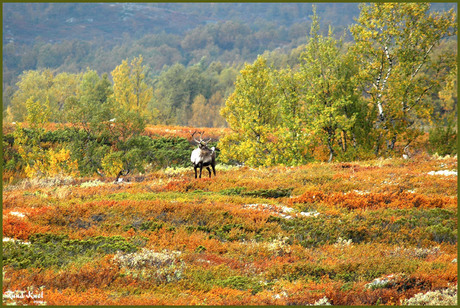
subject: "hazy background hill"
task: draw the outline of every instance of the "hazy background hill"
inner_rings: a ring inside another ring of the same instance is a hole
[[[253,62],[259,54],[272,53],[272,61],[281,66],[296,64],[301,46],[305,44],[311,21],[312,3],[3,3],[3,107],[5,111],[17,86],[18,78],[24,71],[49,69],[56,74],[64,72],[76,74],[90,68],[100,74],[112,72],[122,61],[141,55],[149,69],[147,78],[153,85],[168,72],[178,78],[177,70],[183,71],[199,64],[201,74],[208,74],[207,68],[219,75],[221,87],[220,105],[232,90],[231,85],[243,62]],[[348,33],[348,28],[359,14],[359,3],[316,3],[318,15],[321,19],[322,31],[326,32],[331,25],[337,37]],[[457,4],[451,3],[437,3],[432,5],[433,10],[446,10]],[[216,89],[207,89],[208,93],[215,93]],[[185,69],[173,65],[182,65]],[[345,39],[352,39],[349,34]]]
[[[311,3],[218,3],[70,3],[5,3],[4,8],[4,17],[3,26],[7,31],[3,38],[4,44],[10,42],[33,44],[38,39],[46,42],[55,43],[64,40],[80,39],[87,41],[98,39],[99,43],[112,45],[123,40],[123,34],[127,34],[132,38],[138,39],[147,34],[159,33],[176,34],[183,34],[187,31],[200,26],[221,21],[235,20],[244,23],[253,30],[259,30],[268,23],[272,26],[291,26],[296,23],[307,21],[311,11]],[[323,17],[325,23],[332,23],[337,27],[347,26],[359,12],[357,3],[328,3],[318,5],[318,11]]]
[[[312,12],[312,3],[48,3],[3,3],[3,61],[4,85],[13,85],[18,75],[24,70],[50,68],[60,71],[79,72],[89,66],[100,73],[109,72],[124,59],[142,54],[154,72],[159,73],[164,65],[171,65],[177,62],[187,65],[196,63],[204,57],[209,61],[218,60],[225,63],[251,61],[260,53],[278,48],[293,49],[305,41]],[[323,24],[332,25],[339,36],[352,23],[359,13],[359,3],[317,3],[317,10]],[[455,4],[433,4],[433,9],[447,9]]]
[[[27,70],[50,68],[58,72],[79,72],[89,67],[101,73],[111,71],[124,59],[142,54],[154,74],[158,74],[165,65],[180,63],[186,66],[197,63],[204,57],[209,61],[220,61],[227,64],[251,61],[260,53],[278,48],[289,50],[303,43],[309,28],[309,17],[312,12],[312,3],[147,3],[4,3],[3,8],[3,60],[4,86],[13,86],[17,80],[18,75]],[[358,3],[328,3],[318,5],[318,12],[321,16],[323,23],[333,25],[339,34],[348,26],[359,13]]]

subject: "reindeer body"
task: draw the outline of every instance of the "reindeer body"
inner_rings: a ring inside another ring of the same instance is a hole
[[[215,177],[216,175],[215,167],[216,161],[216,152],[215,154],[216,149],[214,147],[208,148],[207,145],[207,141],[203,141],[200,137],[200,141],[193,139],[200,145],[192,151],[191,157],[191,161],[193,165],[195,173],[195,178],[197,178],[198,176],[197,172],[199,167],[199,179],[201,178],[203,166],[204,168],[205,166],[209,173],[209,177],[211,177],[211,166]]]

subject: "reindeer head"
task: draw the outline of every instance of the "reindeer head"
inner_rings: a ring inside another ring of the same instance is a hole
[[[208,140],[204,140],[203,141],[202,136],[204,132],[199,132],[197,133],[200,133],[200,138],[198,141],[194,136],[197,132],[198,131],[195,131],[192,135],[193,140],[197,143],[200,149],[202,149],[207,148],[207,144],[211,139],[210,137]]]

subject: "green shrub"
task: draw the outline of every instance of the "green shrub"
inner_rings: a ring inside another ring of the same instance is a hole
[[[151,221],[146,221],[148,222],[143,222],[140,227],[140,230],[144,230],[155,231],[161,229],[164,225],[165,224],[161,222]]]
[[[104,237],[101,236],[89,238],[85,240],[75,240],[69,239],[67,235],[43,234],[35,234],[30,237],[30,243],[10,242],[3,243],[3,265],[8,265],[17,268],[26,268],[30,267],[41,268],[56,266],[57,267],[62,267],[72,262],[78,261],[80,259],[90,259],[98,256],[115,253],[118,251],[129,252],[135,252],[142,243],[137,243],[130,242],[120,236]]]
[[[267,198],[275,198],[288,197],[291,195],[292,189],[289,189],[278,188],[274,189],[264,189],[253,191],[248,192],[244,192],[241,194],[248,196],[258,197]]]
[[[457,155],[457,131],[454,125],[453,121],[449,121],[446,125],[438,125],[429,132],[429,142],[428,151],[432,154],[436,153],[441,156],[450,155]]]
[[[259,292],[263,289],[261,285],[258,282],[251,278],[244,276],[233,276],[225,279],[219,280],[216,281],[216,284],[223,287],[228,287],[234,289],[245,291],[247,290],[251,290],[252,294],[255,294]]]
[[[220,194],[225,195],[239,195],[243,194],[246,189],[245,187],[234,187],[236,188],[231,188],[222,190],[221,189]]]
[[[231,188],[222,190],[221,189],[220,194],[227,195],[237,195],[257,197],[268,198],[275,198],[288,197],[292,194],[292,189],[277,188],[275,189],[265,189],[250,191],[246,191],[246,187],[234,187],[236,188]]]
[[[196,254],[197,253],[202,253],[206,251],[207,250],[204,246],[200,245],[195,249]]]
[[[431,239],[436,242],[440,243],[445,242],[453,244],[457,243],[457,230],[455,227],[446,225],[438,224],[436,225],[430,226],[426,228],[427,233],[431,235]]]
[[[152,156],[148,158],[148,162],[154,165],[159,168],[174,167],[185,167],[190,165],[190,155],[192,150],[192,146],[190,144],[187,139],[178,137],[176,138],[164,138],[152,139],[150,147]]]

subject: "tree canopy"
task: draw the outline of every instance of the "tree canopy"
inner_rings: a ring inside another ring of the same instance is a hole
[[[456,35],[456,13],[452,10],[444,13],[430,12],[428,4],[402,3],[377,3],[361,6],[361,13],[357,22],[351,29],[355,42],[346,44],[334,37],[332,28],[325,37],[320,31],[319,19],[314,9],[310,33],[300,59],[299,66],[281,71],[268,66],[266,59],[260,57],[251,65],[247,65],[240,73],[235,84],[235,91],[230,95],[222,112],[232,130],[231,134],[222,140],[222,159],[239,161],[250,165],[295,164],[314,156],[320,146],[327,153],[329,162],[336,156],[341,160],[356,159],[369,156],[371,148],[377,156],[384,150],[391,156],[398,141],[401,145],[399,151],[408,146],[424,129],[429,122],[438,122],[433,112],[437,102],[432,98],[452,83],[452,72],[456,72],[456,52],[443,46],[445,39]],[[283,155],[279,158],[278,153],[281,144],[287,144],[291,147],[283,147]]]
[[[103,168],[110,170],[125,166],[137,155],[127,145],[145,143],[140,137],[147,123],[199,127],[229,127],[231,131],[219,141],[222,161],[243,163],[253,166],[284,164],[297,165],[316,159],[325,161],[362,159],[383,155],[398,155],[422,133],[432,130],[431,143],[452,145],[456,135],[457,99],[456,86],[457,78],[456,11],[435,12],[425,3],[374,3],[360,5],[360,16],[350,30],[353,40],[337,34],[332,27],[324,32],[320,17],[313,8],[309,34],[305,36],[304,43],[292,49],[279,49],[260,53],[253,62],[246,63],[211,60],[213,52],[225,50],[231,55],[255,52],[259,47],[252,49],[253,38],[263,41],[269,33],[262,34],[237,22],[228,22],[202,26],[201,31],[190,31],[182,42],[159,35],[144,38],[140,44],[137,56],[126,56],[110,73],[101,73],[90,67],[81,72],[59,72],[50,68],[22,71],[15,88],[5,87],[5,99],[4,122],[27,122],[37,135],[28,139],[19,129],[16,134],[25,150],[40,147],[44,122],[69,123],[76,129],[68,147],[81,168],[93,171]],[[157,70],[148,56],[149,45],[164,50],[174,62]],[[173,45],[189,51],[194,60],[181,61],[171,49]],[[122,46],[117,49],[119,55],[127,54]],[[40,153],[45,157],[48,152],[43,148]],[[205,46],[206,52],[196,50]],[[54,48],[45,44],[41,48]],[[65,152],[58,157],[67,157]],[[140,161],[136,166],[142,168]]]

